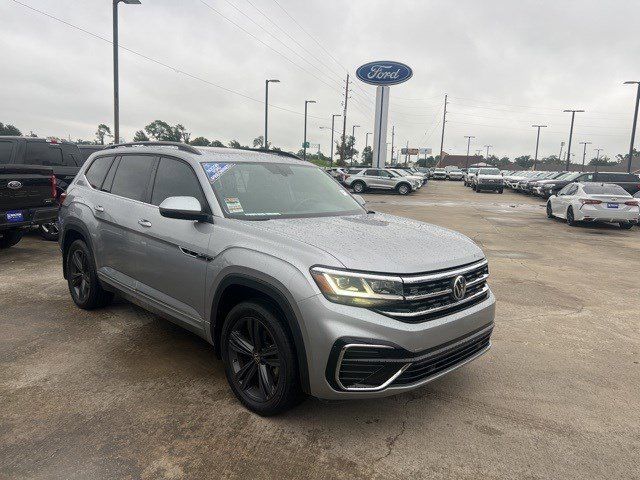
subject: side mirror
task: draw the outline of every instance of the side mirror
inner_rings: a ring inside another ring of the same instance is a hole
[[[159,209],[161,216],[169,218],[197,221],[207,221],[210,216],[203,212],[200,203],[196,198],[187,196],[176,196],[174,197],[168,197],[160,204]]]
[[[363,207],[364,207],[366,202],[365,201],[363,197],[360,195],[356,194],[352,197]]]

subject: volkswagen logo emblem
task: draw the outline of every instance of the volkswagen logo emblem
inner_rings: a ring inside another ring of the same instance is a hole
[[[458,301],[462,300],[465,296],[467,288],[467,284],[465,276],[459,275],[453,280],[452,289],[452,296],[454,300]]]
[[[8,188],[15,190],[22,188],[23,184],[19,181],[14,180],[7,183]]]

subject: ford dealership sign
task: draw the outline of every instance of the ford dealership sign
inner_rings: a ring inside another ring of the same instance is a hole
[[[376,85],[387,86],[399,84],[404,82],[411,78],[413,73],[410,67],[402,63],[391,61],[377,61],[368,63],[359,67],[356,72],[357,77],[362,81],[369,84]]]

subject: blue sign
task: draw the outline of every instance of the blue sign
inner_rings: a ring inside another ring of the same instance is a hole
[[[404,82],[411,78],[413,73],[410,67],[402,63],[391,61],[377,61],[365,64],[359,67],[356,71],[357,77],[362,81],[369,84],[376,85],[386,86],[399,84]]]

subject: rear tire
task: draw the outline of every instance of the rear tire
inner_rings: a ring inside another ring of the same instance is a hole
[[[366,188],[366,185],[361,181],[357,181],[353,183],[352,187],[354,191],[354,192],[359,194],[364,192]]]
[[[245,407],[262,416],[274,415],[290,409],[304,398],[300,385],[297,360],[292,341],[285,328],[268,304],[257,301],[246,301],[235,306],[226,317],[221,336],[222,357],[228,382],[234,394]]]
[[[57,241],[59,237],[59,233],[58,222],[53,222],[49,223],[38,225],[38,232],[42,238],[48,241]]]
[[[73,242],[67,251],[65,259],[67,279],[69,291],[74,302],[80,309],[90,310],[107,306],[112,300],[115,294],[102,288],[97,276],[93,255],[85,242],[79,239]]]
[[[498,190],[499,195],[500,194],[503,194],[503,189],[502,188]]]
[[[1,232],[2,237],[0,239],[0,249],[4,249],[9,248],[17,244],[22,238],[24,232],[21,230],[5,230]]]
[[[621,229],[623,229],[627,230],[632,228],[634,224],[631,222],[620,222],[619,225]]]

